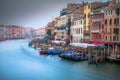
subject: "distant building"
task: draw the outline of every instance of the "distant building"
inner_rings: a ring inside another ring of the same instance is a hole
[[[45,33],[47,33],[45,35],[51,39],[54,39],[55,35],[55,20],[52,19],[52,21],[48,23],[45,29]]]
[[[7,39],[6,38],[6,26],[4,25],[0,25],[0,41],[3,40]]]
[[[35,30],[33,28],[27,27],[25,29],[25,32],[26,30],[25,34],[27,38],[31,38],[35,37],[36,33],[35,35]]]
[[[47,29],[44,28],[38,28],[40,29],[35,29],[36,36],[40,37],[41,36],[45,36],[46,32],[45,30]]]
[[[20,26],[12,25],[0,25],[0,41],[12,39],[21,39],[31,37],[31,36],[33,33],[33,29],[32,28],[28,28]]]

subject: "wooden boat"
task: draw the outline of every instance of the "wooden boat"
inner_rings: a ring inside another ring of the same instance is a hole
[[[55,55],[57,55],[61,53],[61,50],[59,49],[55,49],[52,47],[49,48],[45,50],[42,50],[43,53],[44,51],[44,54]],[[42,51],[40,51],[40,52],[41,52]]]
[[[40,55],[43,55],[45,52],[46,51],[40,51]]]
[[[65,54],[62,54],[58,56],[64,59],[72,60],[76,61],[87,60],[88,58],[89,57],[85,54],[81,55],[83,54],[75,54],[71,51],[66,51]]]

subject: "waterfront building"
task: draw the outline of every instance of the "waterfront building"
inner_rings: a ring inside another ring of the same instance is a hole
[[[84,26],[84,20],[83,19],[84,15],[83,17],[76,19],[73,20],[73,24],[74,23],[72,27],[72,35],[73,37],[72,42],[75,43],[81,43],[83,38],[83,32],[84,28],[83,24]]]
[[[120,45],[119,47],[120,41],[120,2],[113,0],[112,1],[111,3],[110,3],[108,7],[106,7],[104,11],[105,11],[104,15],[105,15],[104,19],[105,23],[105,28],[104,26],[105,33],[104,37],[106,44],[107,42],[108,50],[108,55],[110,53],[114,53],[111,55],[115,57],[117,54],[118,53],[120,52]]]
[[[84,25],[84,5],[80,4],[82,5],[78,8],[80,9],[73,12],[73,19],[72,23],[73,23],[71,28],[72,42],[75,43],[81,43],[83,41],[83,37]]]
[[[45,35],[45,28],[38,28],[40,29],[35,29],[36,36],[39,37],[44,37]]]
[[[84,31],[83,36],[84,34],[83,41],[85,42],[89,42],[90,40],[90,28],[89,17],[90,19],[89,15],[91,11],[91,3],[90,5],[87,1],[84,6]]]
[[[72,42],[72,38],[73,40],[72,36],[73,37],[71,33],[72,26],[73,20],[75,16],[74,17],[74,12],[78,11],[79,10],[80,12],[80,7],[84,5],[80,4],[69,4],[68,3],[67,8],[62,9],[61,13],[60,11],[61,15],[62,16],[66,16],[66,21],[65,19],[66,23],[66,26],[64,23],[65,27],[65,31],[64,29],[65,34],[66,34],[64,39],[68,42]]]
[[[22,36],[22,27],[20,26],[11,25],[12,31],[12,38],[15,39],[20,39]]]
[[[67,28],[66,24],[68,19],[67,15],[62,15],[64,16],[60,16],[60,25],[59,30],[61,33],[61,38],[62,40],[66,40],[67,38],[68,32],[67,34],[66,28]]]
[[[93,6],[92,5],[90,16],[90,23],[91,37],[91,41],[96,42],[103,42],[104,40],[104,9],[107,5],[108,7],[108,2],[104,3],[100,3],[99,5]]]
[[[55,39],[58,40],[62,39],[62,31],[60,29],[60,17],[56,17],[58,18],[55,18]]]
[[[79,13],[77,13],[81,11],[81,7],[82,9],[84,5],[83,6],[84,2],[83,1],[83,4],[69,4],[68,3],[67,8],[62,9],[62,11],[60,11],[60,17],[61,23],[60,21],[61,27],[62,30],[60,30],[61,32],[61,36],[62,40],[66,40],[68,42],[72,42],[73,40],[72,41],[73,37],[72,33],[71,30],[72,32],[72,27],[74,22],[73,21],[74,17],[76,17],[80,14]]]
[[[17,39],[26,38],[28,34],[28,31],[30,31],[31,33],[31,28],[28,30],[28,28],[22,27],[23,26],[9,25],[0,25],[0,41],[12,39]],[[30,33],[30,35],[31,35],[31,34]]]
[[[52,19],[52,21],[48,23],[45,29],[46,36],[50,38],[48,39],[54,39],[55,33],[55,20]]]
[[[6,36],[5,32],[7,32],[5,30],[6,26],[4,25],[0,25],[0,41],[5,40]]]
[[[30,38],[35,37],[35,33],[33,28],[28,27],[24,27],[23,29],[22,27],[22,38]]]

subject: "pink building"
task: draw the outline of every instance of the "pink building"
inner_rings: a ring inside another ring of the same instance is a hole
[[[40,28],[35,30],[36,36],[45,36],[46,30],[45,32],[45,28]]]

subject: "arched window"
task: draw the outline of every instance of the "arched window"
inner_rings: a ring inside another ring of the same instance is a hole
[[[107,19],[105,19],[105,25],[107,25]]]
[[[82,24],[82,19],[81,21],[81,26]]]
[[[117,18],[117,24],[119,24],[119,18]]]
[[[112,20],[111,18],[109,24],[111,25],[112,24]]]
[[[115,18],[114,20],[114,24],[116,24],[117,23],[117,19]]]
[[[79,35],[80,33],[80,27],[79,29]]]

